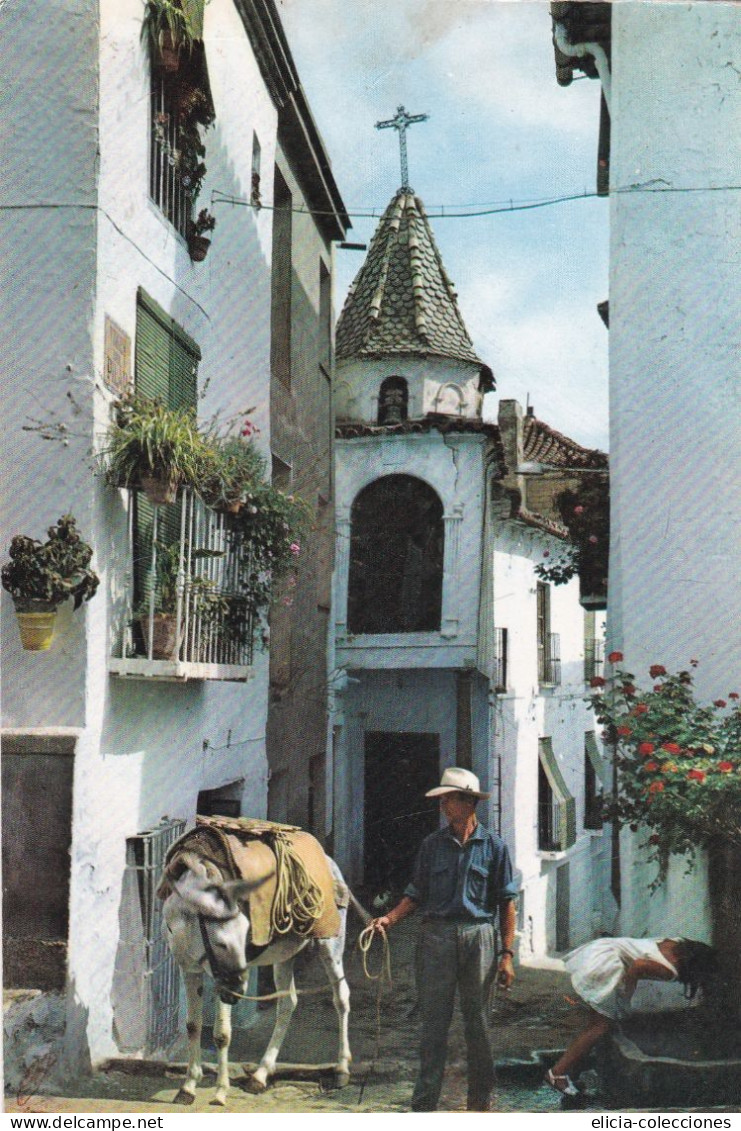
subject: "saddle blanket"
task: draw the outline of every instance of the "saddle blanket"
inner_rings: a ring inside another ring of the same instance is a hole
[[[187,855],[194,855],[215,880],[243,879],[254,885],[248,897],[251,928],[250,939],[254,946],[267,946],[272,940],[272,910],[278,886],[278,860],[270,842],[278,835],[285,842],[321,892],[321,912],[308,933],[308,937],[319,938],[335,937],[341,928],[338,907],[347,906],[347,892],[338,890],[322,847],[312,835],[296,827],[250,818],[198,817],[195,828],[184,834],[170,849],[166,857],[164,873],[156,894],[163,900],[170,894],[172,881],[179,878],[188,866]]]

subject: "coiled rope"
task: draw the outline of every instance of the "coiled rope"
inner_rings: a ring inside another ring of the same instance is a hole
[[[377,982],[375,1009],[375,1039],[372,1057],[360,1087],[357,1104],[362,1102],[365,1089],[379,1056],[381,1040],[381,1010],[384,987],[391,988],[393,984],[392,975],[390,949],[386,931],[375,931],[373,925],[369,924],[360,933],[357,944],[362,956],[363,971],[366,979]],[[381,961],[377,972],[373,973],[369,968],[368,959],[373,942],[376,937],[381,938],[383,949]]]
[[[310,876],[285,835],[279,832],[274,836],[273,847],[277,862],[276,891],[271,911],[271,927],[274,934],[283,935],[293,932],[301,936],[307,936],[324,911],[324,901],[320,887]]]

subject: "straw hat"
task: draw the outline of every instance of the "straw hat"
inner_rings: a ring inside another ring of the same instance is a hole
[[[478,777],[468,770],[457,767],[451,767],[444,770],[440,786],[436,787],[425,794],[426,797],[435,797],[454,792],[469,794],[479,799],[485,799],[490,797],[490,793],[481,791]]]

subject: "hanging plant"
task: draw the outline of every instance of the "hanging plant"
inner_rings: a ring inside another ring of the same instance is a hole
[[[565,584],[575,576],[579,576],[583,604],[603,608],[606,602],[609,555],[609,478],[602,474],[584,474],[578,491],[568,489],[560,493],[556,500],[562,520],[568,529],[569,543],[559,549],[553,558],[548,550],[544,553],[544,561],[535,565],[536,575],[556,585]]]
[[[75,609],[94,596],[99,584],[98,575],[89,568],[93,550],[80,536],[73,515],[66,514],[47,530],[48,538],[45,543],[23,535],[14,535],[9,548],[10,561],[3,566],[1,573],[2,585],[12,595],[24,649],[36,651],[47,650],[52,642],[56,612],[60,603],[73,599]]]
[[[154,504],[173,502],[180,485],[198,486],[203,464],[209,453],[207,441],[198,429],[195,412],[192,408],[169,409],[161,400],[134,392],[118,400],[101,456],[109,482],[120,487],[145,489]]]

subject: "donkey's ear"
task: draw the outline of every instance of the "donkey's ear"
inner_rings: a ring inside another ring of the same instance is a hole
[[[221,886],[226,897],[235,907],[241,903],[246,902],[250,894],[259,884],[240,879],[223,883]]]
[[[187,904],[191,911],[218,920],[233,918],[238,910],[224,883],[209,881],[200,876],[195,876],[192,871],[187,871],[173,885],[175,891]]]

